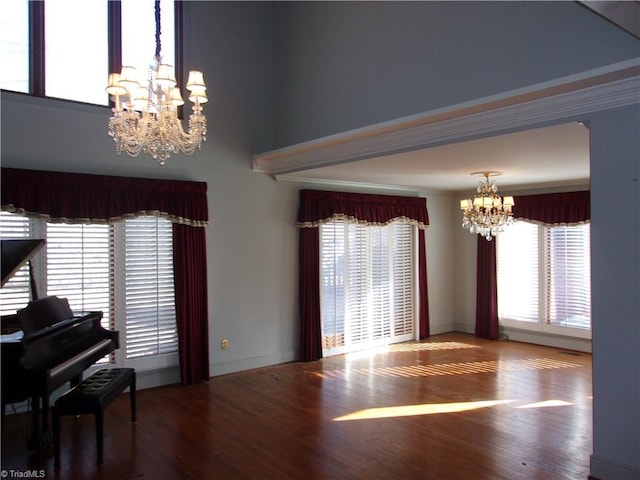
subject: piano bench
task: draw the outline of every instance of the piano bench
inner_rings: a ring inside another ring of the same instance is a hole
[[[97,452],[97,465],[103,465],[103,410],[129,386],[130,392],[131,421],[136,422],[136,404],[135,400],[136,384],[136,374],[134,368],[115,368],[111,369],[101,369],[64,394],[56,402],[52,409],[54,443],[55,467],[60,465],[60,417],[64,415],[72,415],[91,414],[95,415]]]

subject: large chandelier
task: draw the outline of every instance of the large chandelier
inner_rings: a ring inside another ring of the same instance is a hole
[[[500,172],[488,171],[486,172],[475,172],[471,175],[481,175],[484,177],[480,182],[473,200],[469,199],[464,199],[460,201],[460,207],[463,213],[463,218],[462,227],[469,230],[470,233],[484,236],[489,242],[498,233],[503,231],[503,228],[513,223],[512,209],[514,205],[514,200],[512,196],[506,196],[502,199],[497,193],[497,187],[490,177],[500,175]]]
[[[116,151],[119,156],[122,151],[135,158],[140,152],[148,153],[163,166],[168,157],[181,152],[188,155],[201,148],[202,141],[206,140],[207,121],[202,112],[202,105],[208,101],[202,71],[190,71],[186,87],[189,92],[188,98],[193,104],[189,121],[188,134],[184,130],[178,115],[178,107],[185,103],[177,86],[173,66],[162,63],[160,36],[160,1],[155,1],[156,50],[153,63],[150,65],[145,85],[139,82],[135,67],[123,66],[120,73],[109,73],[107,93],[113,96],[114,106],[108,127],[108,135],[112,137],[116,144]]]

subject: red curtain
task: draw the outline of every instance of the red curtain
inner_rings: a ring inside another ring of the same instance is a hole
[[[573,192],[514,196],[514,204],[513,213],[515,218],[551,225],[567,225],[583,223],[590,219],[590,191],[579,191]],[[496,241],[487,241],[482,237],[478,236],[477,245],[477,285],[476,308],[476,335],[484,338],[495,339],[499,337],[497,302]]]
[[[305,227],[318,226],[319,222],[328,220],[337,216],[343,218],[354,219],[361,223],[384,224],[397,220],[404,220],[416,224],[422,228],[429,224],[428,214],[426,206],[426,198],[379,195],[308,190],[300,190],[300,204],[298,216],[298,226]]]
[[[1,168],[1,202],[3,210],[38,216],[53,222],[60,222],[69,219],[75,222],[92,223],[103,223],[117,221],[123,218],[139,215],[153,215],[162,216],[176,223],[185,223],[196,226],[205,226],[208,222],[208,207],[206,193],[206,183],[170,180],[148,179],[85,174]]]
[[[208,220],[207,184],[203,182],[149,179],[1,168],[1,200],[2,210],[39,217],[54,222],[95,223],[107,223],[138,215],[154,215],[166,218],[173,222],[174,243],[173,248],[176,300],[176,309],[182,382],[186,384],[209,379],[208,340],[208,319],[205,230]]]
[[[321,323],[320,306],[319,228],[301,228],[299,234],[299,305],[301,322],[300,327],[300,360],[305,361],[317,360],[322,357]]]
[[[418,267],[418,275],[419,283],[418,287],[419,295],[419,317],[418,321],[419,325],[419,339],[424,339],[430,336],[429,313],[428,291],[427,272],[426,245],[425,236],[423,231],[419,229],[418,236],[418,246],[419,250]],[[425,212],[426,210],[426,201],[425,203]]]
[[[497,339],[499,336],[499,330],[497,300],[496,252],[496,241],[487,241],[483,236],[477,235],[477,284],[476,307],[476,323],[475,334],[480,337],[490,339]]]
[[[207,288],[206,238],[205,229],[181,224],[174,224],[173,229],[174,253],[174,271],[176,314],[178,334],[180,365],[182,383],[186,385],[209,379],[208,293]]]
[[[362,223],[376,225],[389,223],[398,220],[417,225],[422,229],[428,224],[428,215],[426,205],[426,199],[422,198],[307,190],[301,190],[297,225],[301,228],[299,239],[299,298],[300,320],[300,358],[304,361],[310,361],[322,358],[322,350],[320,312],[320,295],[319,238],[318,225],[336,218],[346,218]],[[426,248],[424,234],[421,230],[418,237],[419,263],[418,273],[419,309],[419,337],[423,339],[429,336],[429,317],[427,287]]]
[[[575,192],[514,196],[514,202],[513,213],[514,217],[551,225],[563,224],[568,225],[580,223],[587,221],[590,217],[590,191],[578,191]]]

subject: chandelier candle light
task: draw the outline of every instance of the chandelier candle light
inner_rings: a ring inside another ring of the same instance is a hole
[[[108,134],[114,139],[118,156],[124,150],[128,155],[135,157],[141,152],[148,153],[162,165],[169,156],[181,152],[188,155],[201,148],[202,141],[206,141],[207,124],[202,105],[208,101],[203,73],[199,71],[190,71],[186,87],[189,92],[188,98],[193,104],[189,122],[188,134],[184,131],[181,120],[178,116],[178,107],[185,103],[177,86],[173,66],[162,63],[160,36],[160,1],[155,1],[156,50],[153,64],[149,68],[147,84],[143,85],[138,81],[136,68],[124,65],[120,73],[110,73],[106,90],[113,98],[115,105],[112,110],[113,114],[109,121]]]
[[[506,196],[502,199],[497,193],[497,187],[490,177],[500,175],[502,172],[489,171],[484,172],[475,172],[470,175],[481,175],[485,178],[480,182],[473,200],[469,199],[464,199],[460,201],[460,207],[463,213],[463,218],[462,227],[469,230],[469,233],[483,235],[489,242],[498,233],[503,231],[503,228],[513,223],[512,209],[514,205],[514,200],[512,196]]]

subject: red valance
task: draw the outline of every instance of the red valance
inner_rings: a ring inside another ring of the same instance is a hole
[[[320,224],[336,219],[346,219],[356,221],[363,224],[384,225],[396,221],[400,221],[416,225],[420,228],[425,228],[429,223],[427,208],[425,198],[337,192],[312,190],[300,190],[300,203],[297,222],[298,227],[316,227]]]
[[[173,222],[194,226],[206,226],[208,222],[207,183],[202,182],[150,179],[71,173],[1,168],[1,204],[3,210],[30,216],[37,216],[53,222],[111,223],[122,219],[139,215],[153,215],[163,217]]]
[[[568,225],[584,223],[590,220],[590,191],[579,191],[575,192],[514,196],[514,201],[513,214],[515,218],[521,218],[534,222],[552,225]]]

